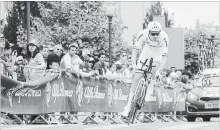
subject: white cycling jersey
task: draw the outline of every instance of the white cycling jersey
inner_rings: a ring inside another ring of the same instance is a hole
[[[137,64],[136,69],[140,69],[140,68],[143,64],[141,63],[145,62],[146,59],[148,59],[146,65],[149,64],[150,58],[153,58],[153,63],[157,62],[157,66],[159,65],[162,60],[162,56],[165,55],[167,55],[168,51],[168,47],[169,41],[168,36],[162,29],[158,36],[158,40],[156,41],[152,41],[149,36],[149,30],[147,29],[143,30],[142,30],[138,36],[137,40],[134,46],[135,49],[141,50],[141,52],[137,61]]]

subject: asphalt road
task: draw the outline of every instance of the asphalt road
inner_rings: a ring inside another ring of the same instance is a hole
[[[93,126],[84,126],[84,130],[220,130],[220,122],[190,122],[172,123],[168,123],[162,122],[164,123],[152,123],[134,124],[129,126],[125,124],[113,125]]]
[[[0,126],[0,130],[220,130],[220,122],[176,122],[160,122],[158,123],[149,123],[133,124],[129,126],[127,124],[123,124],[105,125],[81,125],[77,124],[63,125],[65,124],[59,125],[26,125],[6,126]]]

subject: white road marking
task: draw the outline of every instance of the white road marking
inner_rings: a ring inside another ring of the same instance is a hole
[[[185,130],[194,128],[205,127],[203,126],[207,126],[210,124],[203,124],[199,123],[197,124],[191,123],[193,124],[184,124],[173,126],[171,126],[158,129],[161,130]]]

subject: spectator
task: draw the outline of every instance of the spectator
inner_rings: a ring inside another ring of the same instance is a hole
[[[22,66],[25,66],[27,64],[25,59],[21,56],[18,56],[16,59],[16,61],[14,67],[14,71],[16,72],[17,76],[17,80],[20,81],[25,82],[26,80],[26,78],[24,72],[24,67]]]
[[[99,52],[97,50],[93,52],[93,57],[95,61],[95,63],[99,61]]]
[[[49,75],[55,75],[59,73],[61,68],[60,67],[60,63],[58,59],[55,58],[57,57],[49,57],[52,59],[48,60],[51,62],[48,63],[49,67],[48,66],[49,70],[48,68],[46,75],[48,76]]]
[[[26,43],[24,42],[19,42],[18,40],[17,44],[16,44],[12,47],[12,51],[16,50],[17,52],[17,56],[23,56],[21,57],[26,58],[27,51],[26,48]]]
[[[91,56],[90,51],[88,49],[84,49],[83,51],[82,49],[82,56],[80,58],[85,62],[87,62]]]
[[[123,49],[121,55],[120,53],[120,57],[119,61],[118,61],[114,64],[121,64],[119,65],[126,64],[127,66],[128,57],[127,52],[124,50]]]
[[[41,48],[41,51],[40,51],[43,56],[43,57],[45,61],[46,62],[47,62],[47,58],[49,54],[49,50],[48,46],[43,45]]]
[[[127,65],[126,64],[122,64],[121,72],[122,76],[122,78],[121,76],[122,81],[131,83],[132,75]]]
[[[44,60],[43,56],[40,52],[39,50],[39,46],[38,46],[39,44],[37,40],[38,39],[31,39],[27,47],[27,60],[28,64],[24,67],[26,67],[26,73],[28,77],[27,76],[27,80],[34,80],[38,78],[43,76],[45,73],[44,74],[44,69],[46,69],[46,64]]]
[[[66,70],[66,71],[70,73],[74,73],[78,75],[79,75],[81,71],[80,69],[80,65],[84,66],[84,63],[76,53],[78,50],[78,45],[77,43],[74,43],[70,44],[68,48],[68,52],[64,55],[61,61],[61,67]]]
[[[47,60],[47,62],[51,62],[49,60],[54,58],[50,58],[52,57],[56,57],[56,60],[57,58],[59,63],[64,55],[63,52],[64,51],[62,46],[60,45],[55,45],[53,49],[53,52],[52,53],[48,55]],[[47,67],[49,66],[47,63]],[[46,68],[48,69],[50,68]]]
[[[167,85],[168,84],[167,79],[168,78],[166,74],[167,74],[167,71],[165,70],[164,69],[161,73],[162,78],[161,76],[160,81],[160,83],[163,85]]]
[[[173,79],[177,79],[178,77],[177,72],[176,74],[176,69],[173,65],[170,69],[171,70],[170,75],[171,78]]]
[[[109,70],[107,70],[105,77],[110,80],[115,80],[120,76],[116,73],[116,69],[117,65],[116,64],[112,64]]]
[[[105,54],[103,53],[102,52],[99,56],[99,61],[95,63],[94,67],[93,68],[98,74],[103,76],[103,74],[104,76],[106,72],[105,65]]]
[[[185,75],[184,74],[181,78],[181,81],[180,86],[186,90],[186,92],[190,91],[193,87],[192,83],[191,85],[189,81],[189,76]]]
[[[1,60],[0,58],[1,63],[0,61],[1,74],[3,74],[8,75],[6,76],[12,75],[13,69],[12,71],[13,66],[11,65],[14,65],[15,59],[17,55],[17,51],[16,53],[12,53],[12,58],[11,60],[10,53],[11,49],[10,48],[9,42],[5,42],[4,37],[5,36],[1,35],[0,48],[0,52]]]
[[[96,74],[97,73],[93,70],[94,60],[91,56],[86,64],[85,62],[85,66],[83,67],[82,68],[82,76],[85,77],[90,77]]]

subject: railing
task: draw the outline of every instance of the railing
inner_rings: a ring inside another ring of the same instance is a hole
[[[57,108],[58,113],[50,112],[42,114],[4,114],[16,122],[22,124],[41,124],[39,123],[48,124],[57,124],[68,123],[72,124],[76,123],[89,124],[89,123],[98,124],[106,123],[117,124],[126,123],[126,121],[121,118],[121,113],[119,109],[115,112],[106,110],[105,112],[101,112],[98,108],[88,108],[91,110],[96,110],[92,112],[87,112],[83,110],[79,111],[77,110],[74,112],[66,112],[60,113]],[[117,86],[117,82],[114,86],[114,82],[107,81],[106,84],[112,83],[112,87],[106,88],[109,85],[103,84],[103,85],[94,83],[96,82],[103,83],[104,80],[100,82],[96,79],[92,80],[87,78],[83,79],[76,78],[71,81],[71,84],[77,84],[78,80],[82,80],[84,85],[83,84],[83,89],[75,88],[77,89],[76,94],[74,90],[73,92],[77,99],[74,106],[84,105],[84,109],[92,106],[85,106],[88,101],[88,96],[92,94],[91,92],[97,92],[95,97],[101,96],[100,94],[105,93],[106,96],[102,100],[102,96],[100,99],[91,98],[90,101],[93,104],[97,103],[95,106],[109,107],[109,110],[114,107],[122,106],[127,102],[122,100],[118,100],[119,96],[122,99],[130,92],[126,90],[126,86]],[[184,117],[180,115],[175,115],[176,111],[154,112],[155,111],[149,112],[145,111],[141,111],[136,121],[138,123],[153,122],[157,121],[164,122],[172,121],[175,122],[179,121],[183,121]],[[31,99],[27,97],[22,97],[22,101],[20,105],[23,103],[27,104],[26,111],[30,110],[27,103],[30,101],[35,104],[38,102],[44,102],[39,99],[40,97],[35,101],[33,96]],[[61,78],[57,80],[53,80],[50,84],[52,88],[56,86],[65,81],[65,77],[61,77]],[[171,101],[169,96],[166,93],[165,95],[161,93],[160,98],[164,100],[159,100],[159,104],[164,105],[165,101]],[[65,91],[73,87],[72,85],[68,87],[68,83],[64,83]],[[162,91],[162,87],[158,86],[155,88],[158,88],[156,92]],[[12,107],[7,106],[7,110],[14,111]],[[41,108],[45,110],[50,108],[45,106]],[[117,95],[116,92],[121,92],[121,96]],[[11,99],[16,101],[17,100],[14,96]],[[7,104],[7,99],[6,102],[2,100],[2,103]],[[6,110],[2,105],[2,111]],[[71,97],[67,100],[74,99],[74,97]],[[118,85],[123,85],[122,83],[118,82]],[[100,85],[96,89],[95,85]],[[173,90],[169,90],[171,95],[172,91]],[[82,104],[81,104],[80,100],[83,100]],[[169,91],[164,89],[164,92]],[[17,102],[12,101],[12,104]],[[57,105],[60,106],[59,101]],[[13,108],[17,106],[14,104]],[[84,83],[85,80],[88,83]],[[4,89],[2,94],[4,95]],[[53,89],[51,92],[55,92]],[[1,98],[6,100],[7,98]],[[56,97],[56,98],[58,102],[58,97]],[[118,104],[115,104],[117,100]],[[42,88],[42,93],[44,90]],[[97,105],[101,103],[102,105]],[[107,106],[103,104],[104,102]],[[147,106],[152,106],[148,104]],[[142,109],[147,109],[146,107]],[[16,109],[19,110],[19,107]],[[119,89],[123,89],[119,91]],[[95,91],[88,91],[93,90]],[[16,94],[16,92],[13,93]],[[41,98],[44,99],[44,97]]]

